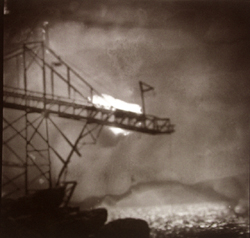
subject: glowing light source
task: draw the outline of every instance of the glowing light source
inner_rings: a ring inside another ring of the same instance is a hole
[[[110,130],[116,135],[122,134],[122,135],[126,136],[130,134],[130,132],[122,129],[121,128],[111,127],[110,126]]]
[[[128,103],[119,99],[117,99],[109,95],[103,94],[102,93],[102,97],[97,95],[94,95],[92,99],[92,103],[96,105],[98,107],[103,107],[110,110],[114,110],[118,109],[122,110],[136,113],[141,114],[142,112],[142,108],[137,104]],[[116,135],[122,134],[122,135],[126,136],[130,134],[131,133],[127,131],[120,128],[110,127],[110,130]]]
[[[110,95],[102,94],[102,97],[97,95],[94,95],[92,101],[95,105],[103,107],[109,109],[113,110],[118,109],[133,112],[141,114],[142,113],[142,109],[141,108],[138,104],[128,103],[119,99],[116,99]]]

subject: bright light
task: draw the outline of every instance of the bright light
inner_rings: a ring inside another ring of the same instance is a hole
[[[102,94],[102,97],[97,95],[94,95],[92,101],[95,105],[104,107],[108,109],[118,109],[132,112],[139,113],[140,113],[141,115],[142,111],[141,107],[137,104],[128,103],[119,99],[116,99],[110,95]]]
[[[97,95],[94,95],[92,101],[97,107],[103,107],[110,110],[114,110],[118,109],[122,110],[136,113],[141,114],[142,112],[142,111],[141,107],[137,104],[128,103],[119,99],[116,99],[110,95],[102,94],[102,97]],[[122,129],[120,128],[110,127],[110,130],[116,135],[122,134],[122,135],[126,136],[130,134],[130,132]]]
[[[116,135],[122,134],[122,135],[126,136],[130,134],[130,132],[122,129],[121,128],[111,127],[110,126],[110,130]]]

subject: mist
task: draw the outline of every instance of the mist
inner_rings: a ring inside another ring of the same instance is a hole
[[[231,178],[235,181],[240,181],[240,177],[249,173],[250,116],[249,109],[250,104],[249,57],[250,50],[249,19],[249,3],[237,2],[165,1],[129,1],[125,3],[119,3],[115,1],[61,1],[39,1],[35,3],[20,1],[19,6],[15,8],[17,0],[8,1],[9,14],[5,16],[5,50],[9,49],[19,43],[40,39],[46,39],[48,45],[76,70],[95,88],[100,92],[130,103],[141,104],[138,81],[142,81],[154,87],[154,93],[149,92],[146,96],[146,113],[163,117],[169,117],[176,126],[176,131],[171,135],[152,136],[134,132],[127,135],[115,135],[105,126],[96,145],[87,145],[82,148],[80,158],[75,154],[69,166],[67,175],[69,180],[77,180],[78,185],[73,198],[73,202],[80,202],[89,197],[103,197],[107,195],[120,195],[125,193],[137,184],[152,182],[161,182],[174,181],[187,186],[212,180],[221,181],[225,178]],[[248,196],[235,190],[234,182],[229,183],[228,187],[232,192],[225,191],[225,182],[214,182],[210,187],[219,192],[233,198],[235,193],[239,194],[236,199]],[[79,122],[61,120],[60,125],[73,136],[81,128]],[[54,146],[63,153],[67,150],[54,134]],[[47,31],[45,36],[43,25],[44,21],[48,22]],[[55,172],[59,165],[57,161],[53,161]],[[244,190],[248,190],[248,183],[242,185]]]

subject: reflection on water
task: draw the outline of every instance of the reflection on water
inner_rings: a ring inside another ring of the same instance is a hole
[[[221,204],[205,203],[206,204],[172,205],[156,207],[119,207],[108,208],[109,214],[108,220],[110,221],[115,219],[128,217],[145,219],[147,221],[151,229],[151,238],[170,237],[211,237],[229,237],[227,238],[236,237],[249,238],[249,217],[239,217],[232,213],[225,204]]]

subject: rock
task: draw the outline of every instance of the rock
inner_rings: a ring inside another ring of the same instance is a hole
[[[56,226],[57,233],[56,237],[61,238],[80,238],[87,237],[96,233],[101,229],[105,223],[107,219],[107,214],[108,216],[107,210],[103,208],[98,208],[100,209],[95,209],[86,211],[82,211],[76,214],[68,216],[63,220],[58,222]]]
[[[40,190],[33,194],[32,199],[32,203],[34,208],[38,210],[48,209],[48,210],[57,208],[62,204],[65,193],[65,187],[56,187],[58,188]]]
[[[2,219],[0,225],[0,237],[7,238],[38,238],[42,237],[51,238],[87,238],[99,232],[99,231],[104,225],[107,220],[108,213],[106,209],[104,208],[82,211],[76,208],[69,208],[71,207],[62,208],[58,207],[62,200],[62,190],[42,190],[32,196],[21,198],[16,201],[8,199],[6,199],[1,203],[6,205],[5,210],[1,214]]]
[[[108,214],[107,210],[104,208],[100,208],[96,209],[84,211],[81,211],[78,216],[80,217],[81,221],[82,221],[86,231],[89,233],[95,232],[103,226],[107,220]]]
[[[150,230],[147,222],[143,220],[139,219],[127,218],[123,219],[120,219],[112,221],[105,225],[100,231],[97,236],[97,238],[118,238],[116,237],[123,238],[149,238],[150,232]]]
[[[13,217],[17,217],[25,215],[35,215],[41,213],[47,212],[51,212],[53,210],[58,209],[62,202],[64,197],[65,189],[64,187],[58,187],[58,188],[39,190],[37,191],[33,194],[23,197],[22,197],[17,200],[7,200],[7,198],[4,202],[7,206],[6,210],[6,214],[11,216]]]

